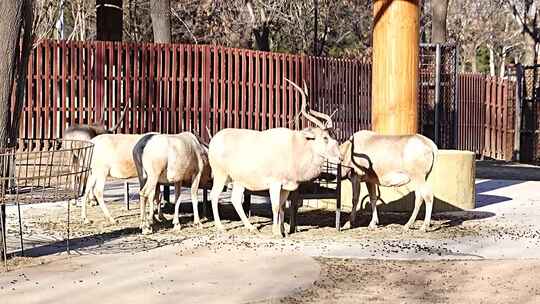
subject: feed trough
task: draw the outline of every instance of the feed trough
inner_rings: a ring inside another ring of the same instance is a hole
[[[84,141],[52,139],[48,140],[38,139],[20,139],[14,147],[0,149],[0,205],[4,210],[7,205],[17,205],[21,246],[21,253],[24,253],[22,234],[22,223],[20,205],[25,204],[36,204],[40,203],[65,201],[68,212],[67,250],[69,251],[69,201],[79,198],[83,195],[86,182],[90,172],[90,165],[93,149],[93,143]],[[6,260],[7,251],[5,229],[2,229],[3,260]],[[5,227],[4,219],[0,215],[0,226]]]

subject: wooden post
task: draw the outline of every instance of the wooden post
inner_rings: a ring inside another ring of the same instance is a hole
[[[419,9],[418,0],[375,0],[374,5],[373,55],[372,90],[372,120],[373,130],[382,134],[412,134],[418,132],[418,88],[419,66]]]

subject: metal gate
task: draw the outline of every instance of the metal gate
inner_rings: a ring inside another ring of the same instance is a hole
[[[430,138],[442,149],[453,149],[457,147],[457,116],[458,112],[457,105],[458,88],[457,73],[458,68],[457,53],[457,49],[455,44],[421,44],[420,52],[419,107],[419,114],[420,118],[419,125],[419,129],[420,133]]]
[[[520,118],[520,137],[519,142],[520,152],[518,157],[521,162],[540,162],[540,142],[538,137],[540,132],[539,116],[540,106],[540,80],[539,76],[540,68],[539,64],[527,66],[517,64],[515,67],[518,101],[516,107],[516,116]]]

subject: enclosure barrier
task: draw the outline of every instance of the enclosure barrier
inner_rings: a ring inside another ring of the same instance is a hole
[[[24,249],[22,235],[22,226],[20,208],[20,204],[33,204],[47,202],[67,201],[81,197],[90,171],[90,163],[93,150],[93,144],[87,141],[43,139],[20,139],[15,147],[0,150],[0,206],[11,205],[16,205],[18,213],[21,248],[21,253]],[[5,238],[5,233],[1,233],[4,258],[7,253]],[[67,244],[69,249],[69,203],[67,203],[68,219]],[[0,225],[4,227],[2,216]]]
[[[74,124],[104,121],[109,126],[118,122],[123,108],[127,109],[127,116],[119,131],[125,133],[140,133],[152,131],[164,133],[176,133],[187,130],[195,132],[208,141],[207,127],[213,135],[222,128],[231,127],[261,130],[276,127],[300,128],[307,125],[306,121],[295,122],[294,118],[299,110],[299,94],[283,80],[287,78],[299,84],[306,82],[309,89],[309,104],[311,108],[330,114],[337,110],[334,118],[337,139],[342,142],[359,129],[371,129],[371,64],[364,60],[341,59],[266,52],[207,45],[130,43],[86,41],[82,42],[46,41],[37,46],[30,57],[26,95],[23,111],[20,135],[27,138],[61,138],[66,127]],[[477,74],[457,75],[457,56],[454,45],[422,45],[420,54],[419,113],[419,131],[435,140],[441,148],[455,148],[471,150],[482,156],[503,159],[511,158],[508,139],[513,130],[511,123],[513,109],[511,83]]]
[[[458,137],[457,148],[474,152],[479,156],[503,160],[511,160],[514,154],[515,110],[515,82],[497,77],[492,77],[476,74],[459,74],[458,119]]]

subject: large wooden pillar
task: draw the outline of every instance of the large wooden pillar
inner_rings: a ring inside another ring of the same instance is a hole
[[[373,130],[382,134],[392,134],[396,135],[418,133],[418,103],[419,31],[419,9],[418,0],[375,0],[374,5],[373,50],[372,95],[372,120]]]

